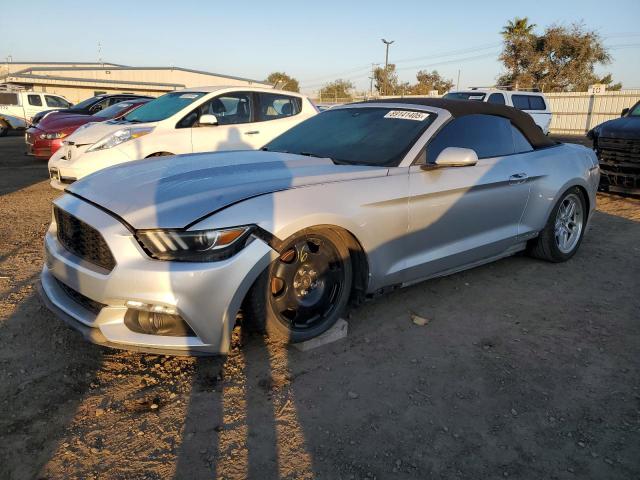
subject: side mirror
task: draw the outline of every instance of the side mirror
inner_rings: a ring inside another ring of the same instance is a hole
[[[201,116],[200,115],[199,122],[198,120],[199,125],[204,125],[213,126],[218,125],[218,120],[216,116],[212,114],[205,114]]]
[[[478,161],[478,157],[475,151],[467,148],[452,147],[448,147],[441,151],[441,152],[436,159],[435,165],[439,167],[463,167],[476,165]]]
[[[624,108],[621,113],[621,117],[623,117],[628,113],[630,109],[628,108]]]

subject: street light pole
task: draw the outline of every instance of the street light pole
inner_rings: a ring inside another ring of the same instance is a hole
[[[389,46],[395,42],[393,40],[389,41],[385,40],[387,39],[381,38],[382,42],[384,43],[386,47],[385,60],[385,69],[384,86],[386,87],[387,82],[388,78],[388,62]],[[384,92],[380,92],[383,93],[384,95]]]

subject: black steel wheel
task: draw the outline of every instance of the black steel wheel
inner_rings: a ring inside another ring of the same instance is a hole
[[[294,343],[307,340],[321,334],[332,326],[341,316],[349,299],[352,280],[352,266],[349,251],[338,234],[330,230],[322,230],[301,233],[295,236],[286,243],[279,256],[260,277],[250,293],[248,315],[252,324],[259,329]]]

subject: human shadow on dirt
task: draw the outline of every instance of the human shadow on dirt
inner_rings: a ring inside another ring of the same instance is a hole
[[[66,428],[70,425],[85,395],[89,391],[102,362],[102,350],[86,342],[80,335],[70,332],[63,323],[52,317],[34,292],[22,300],[0,325],[0,353],[1,375],[0,404],[18,407],[4,413],[0,418],[0,430],[2,434],[0,445],[0,477],[8,479],[27,479],[36,478],[44,465],[54,454]]]

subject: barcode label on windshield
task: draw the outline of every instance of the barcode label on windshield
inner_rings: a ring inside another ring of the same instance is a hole
[[[386,118],[401,119],[417,121],[422,121],[429,117],[428,113],[412,111],[396,110],[391,110],[383,117]]]

